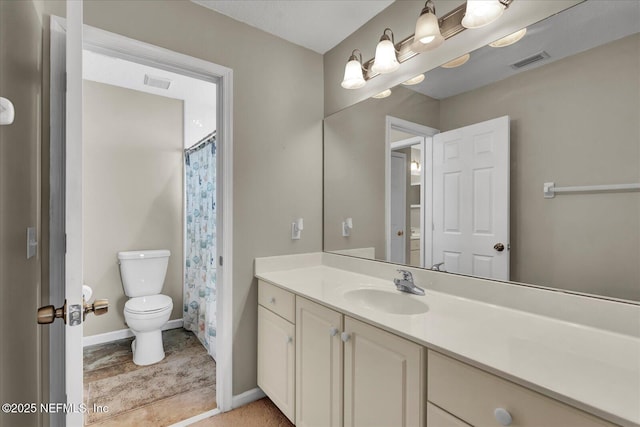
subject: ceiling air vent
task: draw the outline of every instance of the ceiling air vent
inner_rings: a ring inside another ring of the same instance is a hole
[[[551,56],[547,52],[543,51],[526,58],[519,61],[510,65],[514,69],[520,69],[528,66],[536,62],[549,58]]]
[[[159,77],[156,77],[145,74],[144,83],[144,84],[149,86],[163,89],[167,89],[169,88],[171,84],[171,80]]]

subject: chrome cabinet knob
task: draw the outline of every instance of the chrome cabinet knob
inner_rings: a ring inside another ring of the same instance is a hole
[[[339,331],[337,328],[333,327],[332,327],[329,332],[330,332],[330,336],[333,337],[337,335]]]
[[[351,337],[349,333],[343,332],[341,335],[341,337],[342,341],[346,343],[346,342],[350,340]]]

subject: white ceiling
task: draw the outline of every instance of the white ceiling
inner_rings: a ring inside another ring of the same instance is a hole
[[[321,54],[325,53],[339,43],[396,0],[255,0],[190,0],[196,3],[254,27]]]

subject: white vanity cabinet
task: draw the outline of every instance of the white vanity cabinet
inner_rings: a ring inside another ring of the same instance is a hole
[[[426,372],[425,349],[421,346],[301,297],[296,297],[296,426],[301,427],[319,427],[424,426],[425,376]]]
[[[608,422],[516,384],[436,352],[428,350],[428,389],[427,419],[434,422],[427,427],[442,426],[475,426],[554,427],[590,427],[615,426]]]
[[[342,335],[344,343],[344,427],[387,426],[424,426],[425,417],[424,412],[426,368],[426,352],[424,347],[373,326],[345,316],[345,331]]]
[[[295,424],[295,327],[294,323],[295,303],[295,295],[264,282],[259,282],[258,331],[258,355],[257,378],[258,385],[270,398],[279,409]]]

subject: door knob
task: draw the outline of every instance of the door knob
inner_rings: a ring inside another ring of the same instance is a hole
[[[397,232],[398,237],[399,236],[403,236],[404,234],[405,233],[401,230]]]
[[[497,251],[500,252],[502,252],[505,248],[503,244],[501,243],[496,243],[493,248]]]
[[[50,324],[54,322],[58,318],[62,318],[64,323],[66,324],[67,307],[66,300],[62,307],[56,309],[53,305],[44,306],[39,308],[37,312],[37,324]]]
[[[83,321],[85,320],[88,313],[94,313],[95,316],[102,315],[108,312],[109,304],[108,299],[97,299],[91,304],[85,303],[83,313]]]

